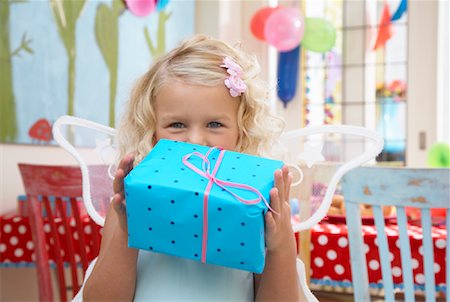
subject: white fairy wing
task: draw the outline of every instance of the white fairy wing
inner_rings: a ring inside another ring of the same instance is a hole
[[[330,210],[331,205],[338,207],[344,212],[343,200],[340,194],[339,182],[345,173],[354,168],[372,161],[381,151],[383,147],[383,139],[375,132],[361,127],[342,125],[326,125],[303,128],[284,133],[282,139],[287,150],[289,150],[286,162],[297,168],[297,172],[293,171],[294,179],[299,185],[291,189],[291,196],[295,196],[295,202],[290,204],[294,213],[292,221],[293,229],[297,231],[308,229],[323,219]],[[341,213],[342,218],[346,213]]]
[[[96,223],[103,226],[106,214],[110,204],[110,199],[113,194],[113,187],[114,163],[117,157],[117,149],[114,143],[115,141],[116,130],[112,128],[87,120],[71,116],[62,116],[56,120],[53,126],[53,135],[55,140],[60,146],[71,154],[78,161],[82,173],[83,195],[83,199],[87,212]],[[89,148],[85,146],[95,146],[95,149]]]

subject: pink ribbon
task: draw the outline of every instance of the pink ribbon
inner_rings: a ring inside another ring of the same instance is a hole
[[[256,189],[248,185],[239,183],[226,181],[216,178],[216,175],[220,166],[224,155],[226,151],[221,148],[213,147],[208,150],[208,152],[204,155],[198,152],[195,152],[185,155],[182,160],[183,164],[198,174],[209,180],[204,192],[203,205],[203,226],[202,249],[201,262],[206,263],[206,257],[208,233],[208,202],[209,196],[212,186],[214,183],[226,191],[239,201],[245,204],[250,205],[257,204],[262,200],[271,212],[277,213],[272,209],[267,201],[261,193]],[[232,187],[254,192],[258,197],[254,199],[244,199],[227,188]],[[215,150],[215,149],[220,150],[219,156],[211,174],[210,169],[211,164],[208,158],[211,152]],[[195,155],[202,159],[202,169],[200,170],[188,161],[190,157]]]

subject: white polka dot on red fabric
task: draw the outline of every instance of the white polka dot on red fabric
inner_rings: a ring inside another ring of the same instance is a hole
[[[15,223],[19,222],[23,220],[23,217],[18,216],[13,218],[13,222]]]
[[[319,257],[316,257],[314,260],[314,264],[319,267],[323,267],[324,263],[323,259]]]
[[[333,234],[339,234],[341,233],[341,229],[337,227],[330,227],[330,233]]]
[[[370,260],[369,263],[369,268],[372,270],[377,270],[379,267],[379,263],[378,261],[373,259],[374,260]]]
[[[441,269],[440,265],[438,263],[434,263],[434,271],[435,273],[439,273]]]
[[[376,237],[374,240],[374,245],[377,246],[378,246],[378,241]]]
[[[418,253],[421,255],[423,255],[423,246],[420,246],[418,249]]]
[[[400,277],[402,273],[401,269],[400,267],[396,267],[396,266],[392,268],[392,273],[394,277]]]
[[[3,227],[3,231],[6,233],[10,233],[12,230],[12,226],[9,224],[5,224]]]
[[[16,248],[14,252],[14,255],[17,257],[22,257],[24,253],[23,249],[19,248]]]
[[[26,244],[27,249],[29,250],[33,250],[34,248],[34,243],[32,241],[28,241]]]
[[[331,260],[335,260],[337,258],[337,254],[336,251],[332,250],[328,250],[330,251],[327,251],[327,258]]]
[[[75,219],[71,219],[70,222],[70,226],[75,227],[76,226],[76,222]]]
[[[81,260],[81,258],[79,254],[75,254],[75,260],[76,262],[80,262]]]
[[[11,245],[17,245],[19,241],[17,237],[16,236],[12,236],[9,241]]]
[[[1,253],[5,252],[7,248],[6,244],[2,243],[0,245],[0,251]]]
[[[311,251],[314,250],[314,245],[311,241],[310,245],[310,249]]]
[[[425,279],[424,275],[419,273],[420,274],[416,274],[414,278],[417,283],[422,284],[424,283]]]
[[[78,232],[73,232],[73,235],[72,235],[75,240],[78,240],[79,239]]]
[[[439,249],[444,249],[446,245],[446,241],[444,239],[440,238],[435,241],[435,246]]]
[[[18,232],[21,234],[25,234],[27,229],[24,225],[20,225],[18,228]]]
[[[86,225],[84,228],[84,233],[87,234],[91,234],[92,230],[92,229],[90,225]]]
[[[58,228],[58,232],[61,234],[65,234],[65,230],[63,225],[60,225]]]
[[[419,266],[419,261],[417,259],[413,258],[412,257],[411,264],[412,269],[417,269]]]
[[[395,242],[396,247],[399,248],[400,248],[400,241],[398,238]]]
[[[416,234],[411,237],[415,240],[421,241],[423,238],[422,234]]]
[[[36,257],[35,253],[32,253],[31,256],[32,261],[35,262],[36,261]]]
[[[318,238],[318,243],[323,246],[324,244],[325,246],[328,242],[328,237],[325,235],[320,235]]]
[[[342,247],[343,248],[347,246],[348,244],[348,239],[344,237],[342,237],[338,239],[338,246]]]
[[[51,232],[51,228],[49,224],[44,224],[44,227],[43,228],[45,233],[50,233]]]
[[[389,252],[389,259],[391,263],[394,259],[394,254],[391,252]]]
[[[364,244],[363,247],[365,255],[366,254],[369,252],[370,248],[368,244]]]
[[[345,271],[343,266],[339,264],[338,264],[334,266],[334,270],[337,274],[342,275]]]

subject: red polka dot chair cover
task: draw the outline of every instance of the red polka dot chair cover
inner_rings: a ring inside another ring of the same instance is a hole
[[[281,169],[283,162],[235,152],[193,144],[162,139],[157,143],[149,154],[126,177],[125,182],[128,222],[129,246],[186,258],[213,264],[259,273],[263,272],[265,255],[264,226],[264,216],[268,209],[269,192],[273,185],[273,176],[276,169]]]
[[[94,237],[88,238],[94,242],[88,242],[85,236],[85,229],[86,225],[81,214],[84,209],[80,209],[81,185],[81,175],[79,167],[73,166],[54,166],[23,164],[18,164],[27,197],[27,213],[33,241],[35,260],[38,277],[39,297],[40,301],[54,301],[50,270],[51,262],[48,260],[53,259],[57,270],[59,297],[61,301],[67,301],[67,286],[64,266],[70,266],[73,295],[77,293],[82,281],[78,275],[78,267],[81,266],[83,273],[88,267],[88,252],[98,253],[99,241],[98,233],[94,231]],[[91,228],[96,226],[91,220]],[[89,251],[89,247],[94,247],[94,251]],[[43,209],[46,213],[43,218]],[[66,208],[70,206],[70,211]]]

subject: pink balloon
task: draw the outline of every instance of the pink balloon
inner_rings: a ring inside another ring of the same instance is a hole
[[[154,0],[125,0],[127,8],[135,15],[141,17],[142,17],[146,16],[150,14],[155,10],[156,6],[156,1]]]
[[[282,52],[290,51],[299,45],[304,33],[304,18],[299,9],[289,7],[284,7],[273,12],[268,18],[265,25],[265,35],[266,41],[277,49]]]

